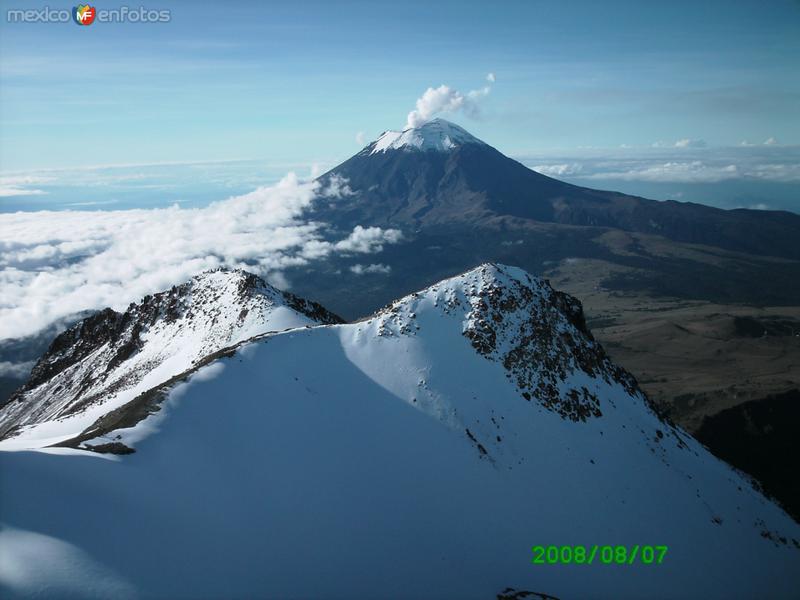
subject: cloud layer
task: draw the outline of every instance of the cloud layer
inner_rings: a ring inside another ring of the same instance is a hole
[[[55,321],[78,311],[109,306],[122,310],[133,300],[184,281],[200,271],[220,266],[241,267],[261,274],[277,283],[284,284],[283,270],[337,254],[364,255],[380,252],[386,244],[397,243],[402,237],[398,230],[357,226],[346,238],[331,241],[324,238],[325,224],[306,220],[306,213],[316,198],[350,193],[345,181],[321,190],[317,182],[301,182],[292,174],[277,184],[201,208],[182,209],[177,206],[153,210],[29,212],[0,215],[0,339],[30,335]]]
[[[39,195],[46,194],[45,190],[31,188],[30,186],[49,182],[51,178],[29,175],[10,175],[8,176],[0,176],[0,198],[5,197],[24,196]]]
[[[743,180],[782,183],[800,183],[800,147],[779,147],[771,145],[764,145],[730,148],[710,148],[684,139],[675,144],[646,148],[621,149],[616,151],[597,150],[565,157],[520,157],[521,161],[540,173],[553,177],[564,177],[578,180],[599,181],[613,180],[658,183],[717,183],[736,180]]]

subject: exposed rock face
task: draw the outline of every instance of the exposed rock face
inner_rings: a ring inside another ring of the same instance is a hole
[[[189,282],[160,293],[146,296],[138,303],[132,303],[124,313],[105,309],[81,321],[58,336],[33,369],[29,380],[0,411],[0,436],[8,437],[21,427],[53,420],[61,420],[84,413],[87,409],[111,402],[114,406],[190,367],[198,360],[222,348],[261,333],[305,325],[339,323],[341,319],[317,304],[275,289],[253,274],[238,270],[215,270],[198,275]]]
[[[525,400],[538,402],[546,408],[572,421],[582,421],[603,415],[597,395],[575,375],[579,374],[622,385],[628,393],[648,402],[632,375],[611,362],[601,345],[594,340],[586,325],[580,301],[570,296],[554,290],[546,280],[536,278],[517,268],[493,264],[485,264],[461,276],[446,281],[418,294],[414,294],[390,306],[380,313],[389,317],[382,330],[393,324],[397,334],[413,334],[415,306],[425,294],[444,292],[441,310],[450,313],[458,310],[464,312],[463,335],[468,338],[477,352],[486,358],[501,363]]]

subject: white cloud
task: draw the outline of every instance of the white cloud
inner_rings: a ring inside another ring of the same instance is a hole
[[[496,77],[494,73],[492,72],[491,72],[487,74],[486,79],[488,82],[493,83],[496,81]]]
[[[674,146],[677,148],[704,148],[708,145],[704,140],[700,139],[695,139],[685,138],[679,140],[675,142]]]
[[[470,91],[465,94],[444,84],[436,88],[429,87],[416,102],[416,108],[408,114],[406,127],[418,127],[439,113],[453,113],[460,112],[471,118],[476,118],[480,116],[479,100],[491,93],[491,87],[487,85],[479,89]],[[490,74],[492,79],[487,78],[490,82],[494,81],[494,75]]]
[[[26,196],[47,194],[47,192],[39,189],[34,189],[11,186],[0,186],[0,197]]]
[[[120,311],[135,299],[185,281],[204,269],[224,266],[245,268],[282,284],[282,270],[335,254],[379,253],[385,245],[401,241],[399,230],[357,227],[341,241],[323,240],[324,223],[306,222],[304,214],[320,194],[345,193],[346,181],[322,190],[317,182],[301,182],[292,174],[277,184],[201,208],[182,209],[177,206],[155,210],[28,212],[0,214],[0,288],[3,292],[0,307],[0,339],[32,334],[56,320],[83,310],[109,306]]]
[[[391,267],[384,264],[373,264],[368,265],[356,264],[350,267],[350,271],[357,275],[372,274],[387,274],[391,273]]]
[[[52,178],[38,175],[24,174],[26,175],[14,175],[0,176],[0,197],[27,196],[48,194],[44,190],[28,187],[51,182]]]
[[[355,139],[356,143],[360,146],[364,146],[366,143],[366,136],[365,132],[361,131],[360,131],[356,133]]]
[[[334,245],[335,249],[342,252],[363,253],[372,253],[382,251],[384,244],[392,244],[397,243],[402,240],[402,233],[396,229],[388,229],[384,230],[379,227],[371,227],[365,228],[359,225],[357,225],[348,237],[338,242]]]
[[[747,140],[742,140],[737,146],[744,147],[773,146],[779,145],[778,141],[775,137],[771,136],[760,143],[754,143]],[[699,142],[699,144],[695,145],[690,144],[689,147],[696,147],[700,148],[708,146],[703,140],[689,140],[690,141]],[[674,145],[677,147],[687,147],[679,144],[687,140],[680,140]],[[653,147],[665,147],[656,143]]]
[[[767,146],[759,144],[726,148],[722,147],[689,149],[670,146],[658,149],[597,149],[578,151],[571,154],[550,157],[544,156],[520,157],[521,161],[532,169],[548,176],[588,182],[594,180],[607,181],[616,180],[658,183],[714,183],[736,180],[755,180],[786,183],[800,182],[800,146]]]
[[[673,161],[661,163],[640,165],[624,170],[610,170],[584,175],[584,179],[603,180],[611,179],[620,180],[658,182],[681,182],[685,183],[718,182],[723,180],[740,178],[742,174],[735,164],[720,166],[706,164],[702,161]]]
[[[659,141],[652,144],[651,147],[656,148],[706,148],[708,145],[706,141],[701,139],[687,138],[683,138],[674,142],[669,142]],[[624,144],[620,147],[627,148],[631,148],[631,146]]]
[[[329,198],[339,198],[353,195],[354,193],[350,187],[347,179],[344,178],[337,174],[333,174],[328,178],[326,187],[320,190],[320,195]]]
[[[304,245],[301,251],[301,256],[305,259],[313,260],[325,257],[333,253],[352,254],[361,253],[368,254],[381,252],[386,244],[392,244],[400,242],[403,238],[401,231],[396,229],[383,229],[379,227],[364,227],[357,225],[347,237],[337,242],[331,242],[320,239],[312,239]]]
[[[755,164],[748,168],[746,175],[751,178],[774,181],[787,182],[795,182],[800,181],[800,164],[794,163],[774,163],[772,164]]]
[[[767,146],[773,146],[778,145],[778,140],[774,137],[769,137],[761,143],[752,143],[746,140],[741,141],[738,146],[747,147],[755,147],[760,145]]]
[[[29,375],[36,361],[20,362],[16,363],[7,361],[0,361],[0,376],[16,378],[18,379],[25,378]]]
[[[557,177],[578,175],[582,170],[582,165],[579,163],[563,163],[565,164],[537,165],[530,168],[542,174],[552,177]]]
[[[438,113],[443,112],[456,112],[461,108],[466,100],[463,94],[445,85],[435,88],[428,88],[416,102],[416,109],[410,112],[407,119],[407,127],[416,127],[422,124]]]
[[[722,165],[708,164],[702,160],[681,162],[675,161],[634,167],[627,170],[612,170],[577,176],[584,179],[601,180],[615,180],[688,183],[713,183],[736,179],[756,179],[787,182],[800,181],[800,165],[780,164],[769,164],[741,166],[734,164]]]
[[[53,177],[27,173],[29,174],[21,174],[0,176],[0,186],[12,186],[33,185],[37,185],[45,183],[50,183],[53,181]]]
[[[467,96],[469,99],[474,101],[480,98],[488,95],[491,91],[491,86],[484,86],[482,88],[468,92]],[[477,105],[467,104],[464,110],[469,116],[475,116],[479,113]],[[470,111],[474,112],[470,115]]]

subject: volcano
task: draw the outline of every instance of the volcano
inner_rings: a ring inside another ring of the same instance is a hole
[[[411,231],[452,225],[495,228],[540,223],[610,228],[659,235],[678,242],[709,245],[740,252],[788,258],[800,258],[800,215],[778,211],[722,210],[699,204],[651,200],[610,191],[603,191],[573,185],[541,174],[508,157],[455,124],[436,118],[418,127],[399,131],[387,131],[361,151],[319,178],[325,186],[337,180],[346,181],[351,194],[317,209],[320,217],[345,229],[357,225],[404,227]]]

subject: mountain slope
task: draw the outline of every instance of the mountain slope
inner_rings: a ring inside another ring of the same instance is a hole
[[[458,223],[474,226],[496,224],[498,219],[524,220],[580,226],[605,227],[660,235],[675,241],[702,244],[749,253],[798,259],[800,252],[796,239],[800,232],[800,215],[784,212],[744,210],[723,210],[697,204],[670,201],[660,202],[613,192],[596,190],[573,185],[542,175],[505,156],[459,127],[441,119],[435,119],[417,128],[398,132],[387,132],[360,152],[322,176],[320,180],[327,183],[331,178],[345,178],[354,194],[318,209],[320,216],[344,229],[354,225],[403,226],[413,230]]]
[[[132,304],[124,314],[107,308],[83,320],[58,336],[35,366],[28,381],[0,410],[0,443],[0,447],[27,447],[52,444],[76,435],[102,415],[123,405],[140,393],[188,369],[197,361],[220,349],[265,332],[322,323],[339,322],[338,318],[319,306],[273,288],[257,277],[243,271],[215,270],[198,275],[189,282],[165,292],[146,297],[138,304]]]
[[[363,322],[291,330],[262,337],[207,365],[166,392],[163,409],[133,427],[104,433],[137,448],[135,455],[109,459],[72,449],[0,454],[0,472],[16,485],[5,487],[0,550],[0,584],[20,595],[50,584],[49,590],[91,589],[95,596],[198,597],[490,598],[509,587],[534,590],[559,597],[789,598],[800,586],[800,528],[737,473],[684,434],[658,418],[630,376],[613,365],[585,328],[579,303],[516,268],[488,264],[395,302]],[[670,547],[661,565],[531,565],[531,545],[656,544]],[[21,547],[40,561],[16,559]]]

